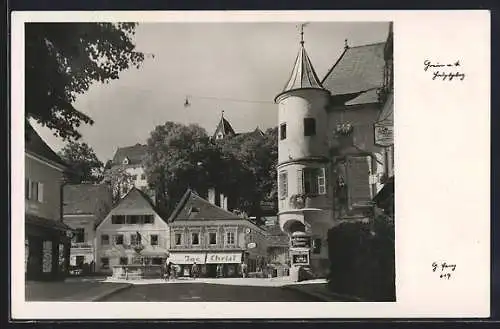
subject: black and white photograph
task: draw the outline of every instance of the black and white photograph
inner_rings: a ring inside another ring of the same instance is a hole
[[[402,285],[398,284],[397,252],[408,233],[396,240],[397,225],[407,225],[413,218],[405,216],[396,220],[396,213],[407,213],[408,202],[400,212],[395,199],[406,200],[400,188],[395,194],[395,173],[400,171],[398,152],[408,152],[412,148],[400,146],[394,123],[402,104],[398,98],[398,56],[394,61],[394,51],[400,39],[397,30],[400,19],[331,20],[241,21],[142,21],[139,14],[135,20],[67,21],[25,21],[23,33],[23,97],[24,127],[24,302],[93,302],[104,307],[115,302],[210,302],[341,303],[382,305],[398,302]],[[457,73],[428,73],[441,67],[430,59],[417,65],[430,84],[455,85],[468,76],[460,71],[466,62],[454,57]],[[426,263],[425,273],[452,282],[464,267],[442,253]],[[427,202],[422,194],[414,206]]]

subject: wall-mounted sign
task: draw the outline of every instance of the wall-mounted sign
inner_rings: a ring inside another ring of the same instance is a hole
[[[375,123],[374,126],[375,144],[380,146],[385,147],[393,145],[393,127],[394,126],[380,123]]]
[[[207,264],[226,263],[241,263],[242,257],[242,253],[208,253],[206,262]]]
[[[256,247],[256,243],[255,242],[252,242],[248,243],[247,247],[248,249],[252,249]]]
[[[206,254],[204,253],[171,253],[168,259],[171,262],[175,264],[192,264],[195,262],[198,264],[205,264]]]
[[[308,236],[292,236],[291,239],[291,247],[294,248],[300,247],[301,248],[310,248],[311,244],[311,238]]]
[[[291,264],[294,265],[309,265],[309,252],[307,251],[294,251],[296,252],[291,252]]]

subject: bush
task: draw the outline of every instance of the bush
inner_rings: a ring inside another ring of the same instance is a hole
[[[375,301],[395,301],[394,225],[386,216],[378,216],[372,225],[358,222],[344,223],[329,230],[328,235],[329,258],[331,266],[328,280],[330,289],[338,293],[352,295]]]

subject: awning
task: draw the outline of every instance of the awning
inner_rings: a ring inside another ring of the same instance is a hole
[[[207,256],[206,263],[208,264],[229,263],[241,263],[242,259],[242,252],[237,252],[239,253],[208,253]]]
[[[168,256],[168,261],[169,261],[175,264],[192,264],[195,262],[198,264],[205,264],[206,258],[206,253],[203,252],[197,253],[175,252],[171,252],[169,258]]]
[[[147,247],[141,251],[140,254],[141,256],[148,257],[167,257],[169,253],[168,250],[161,248],[157,248]]]

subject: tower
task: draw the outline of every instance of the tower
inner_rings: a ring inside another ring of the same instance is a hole
[[[328,183],[330,167],[327,133],[328,125],[327,108],[330,97],[330,92],[323,88],[315,72],[304,46],[302,25],[299,51],[290,77],[283,91],[274,98],[279,108],[278,164],[279,208],[279,220],[281,229],[289,235],[292,239],[291,249],[292,271],[302,266],[309,267],[316,276],[325,276],[329,268],[328,256],[327,232],[333,225],[333,216],[332,207],[333,200],[332,191]]]

